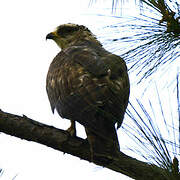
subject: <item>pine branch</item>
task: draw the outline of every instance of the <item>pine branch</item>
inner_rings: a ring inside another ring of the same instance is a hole
[[[176,13],[177,12],[175,12],[170,8],[165,0],[140,0],[143,2],[148,5],[152,7],[156,10],[160,12],[162,16],[162,20],[161,18],[160,23],[166,22],[167,24],[167,32],[174,32],[175,34],[179,34],[180,32],[180,26],[179,19],[180,17],[175,17]],[[178,8],[179,8],[179,4],[176,2],[174,2],[174,4]],[[172,5],[173,5],[173,3],[171,1]]]
[[[57,128],[40,123],[29,118],[25,116],[21,116],[15,115],[0,111],[0,132],[1,132],[17,137],[42,144],[52,148],[72,155],[80,158],[81,159],[86,160],[90,162],[90,155],[89,146],[88,141],[78,137],[71,137],[68,132]],[[111,157],[112,161],[108,164],[104,164],[101,162],[95,162],[95,164],[108,168],[114,171],[119,172],[128,176],[135,179],[142,180],[146,179],[147,180],[166,180],[164,169],[158,167],[135,159],[126,155],[120,151],[116,157]]]

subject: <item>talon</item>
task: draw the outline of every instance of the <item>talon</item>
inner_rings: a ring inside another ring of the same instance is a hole
[[[71,136],[75,137],[76,136],[76,132],[75,121],[71,120],[71,126],[66,130],[69,132]]]
[[[75,130],[70,126],[67,130],[70,134],[72,136],[76,136],[76,130]]]

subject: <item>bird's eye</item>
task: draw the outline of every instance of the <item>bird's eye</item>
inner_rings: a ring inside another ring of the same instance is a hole
[[[63,36],[65,36],[79,30],[79,28],[77,27],[71,27],[66,26],[62,27],[59,27],[57,31],[58,35]]]

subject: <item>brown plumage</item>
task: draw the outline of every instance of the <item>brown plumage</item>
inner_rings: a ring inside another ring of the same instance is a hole
[[[55,31],[47,35],[46,39],[52,39],[57,43],[61,50],[54,59],[51,64],[48,71],[46,89],[53,113],[55,108],[61,117],[71,120],[71,126],[68,130],[71,135],[76,135],[75,122],[76,121],[83,125],[85,128],[90,147],[92,157],[92,161],[94,161],[100,157],[104,157],[109,154],[114,156],[118,150],[119,152],[119,145],[115,127],[116,122],[119,129],[121,125],[128,102],[130,88],[126,65],[123,59],[105,50],[93,34],[84,26],[73,24],[65,24],[59,26]]]

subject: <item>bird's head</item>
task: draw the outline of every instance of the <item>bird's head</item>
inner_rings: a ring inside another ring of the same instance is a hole
[[[49,33],[46,37],[46,39],[50,39],[54,40],[61,49],[67,48],[68,47],[78,42],[80,42],[84,40],[90,40],[98,43],[97,39],[96,38],[91,32],[88,28],[82,25],[80,25],[68,23],[69,24],[63,24],[57,27],[54,32]]]

